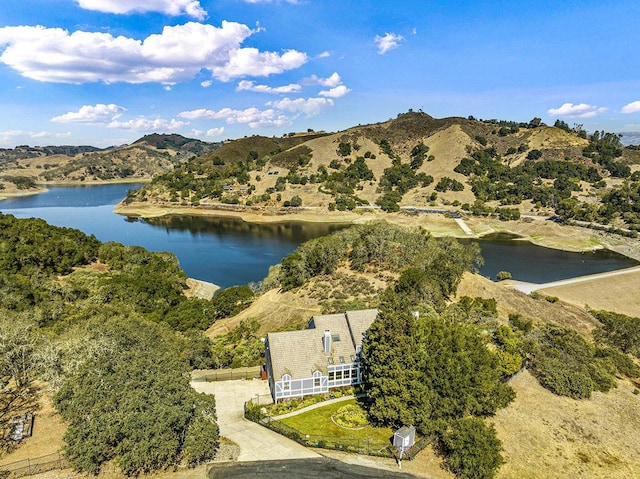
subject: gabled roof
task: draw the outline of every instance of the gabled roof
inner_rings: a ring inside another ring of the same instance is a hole
[[[377,316],[378,310],[376,309],[370,309],[366,310],[350,311],[345,313],[351,332],[354,345],[357,349],[362,346],[362,342],[365,334]]]
[[[376,318],[377,309],[371,309],[337,314],[314,316],[309,322],[309,330],[269,333],[267,337],[268,352],[270,356],[273,378],[280,379],[284,374],[288,374],[295,378],[302,378],[311,377],[314,371],[318,370],[327,376],[330,359],[333,364],[352,363],[356,355],[358,347],[361,346],[364,334]],[[325,355],[323,341],[325,330],[329,331],[332,338],[331,345],[331,354]]]

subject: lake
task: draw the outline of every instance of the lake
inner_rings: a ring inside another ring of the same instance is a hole
[[[138,188],[138,184],[112,184],[108,185],[74,187],[51,187],[48,192],[38,195],[9,199],[0,201],[0,212],[22,218],[29,217],[41,218],[54,225],[76,228],[103,241],[116,241],[128,245],[139,245],[153,251],[168,251],[177,255],[181,266],[189,276],[225,287],[260,280],[266,276],[269,266],[276,264],[303,242],[341,229],[346,225],[286,222],[275,224],[252,224],[237,219],[194,216],[174,216],[149,219],[127,218],[113,213],[113,208],[126,194],[128,190]],[[636,261],[608,251],[573,253],[539,247],[524,241],[514,240],[502,235],[479,240],[485,263],[480,269],[480,273],[495,280],[498,271],[510,271],[514,279],[538,283],[635,266]]]

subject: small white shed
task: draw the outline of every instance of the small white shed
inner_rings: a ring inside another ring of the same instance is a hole
[[[403,426],[394,433],[393,440],[393,445],[402,453],[408,450],[415,442],[415,434],[416,430],[414,426]]]

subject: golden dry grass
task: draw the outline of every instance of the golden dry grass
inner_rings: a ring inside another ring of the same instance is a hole
[[[298,324],[321,312],[321,308],[317,302],[302,298],[292,292],[283,293],[275,288],[258,297],[251,306],[235,316],[218,321],[211,326],[205,333],[210,338],[230,332],[244,320],[256,317],[260,322],[260,328],[257,334],[263,334],[283,328],[292,324]]]
[[[498,283],[493,282],[477,274],[465,273],[457,292],[457,297],[466,296],[488,298],[493,298],[497,300],[499,319],[506,322],[510,313],[518,312],[526,318],[536,322],[557,324],[575,329],[583,334],[588,336],[599,323],[582,308],[559,301],[555,303],[551,303],[543,299],[535,299],[525,294]]]
[[[594,393],[590,400],[578,400],[557,396],[541,387],[529,372],[525,371],[511,381],[517,395],[515,401],[505,409],[499,410],[493,420],[503,445],[506,463],[499,471],[498,478],[538,479],[581,478],[606,479],[640,477],[640,436],[637,432],[640,427],[640,417],[637,413],[640,402],[640,396],[633,394],[634,387],[626,381],[621,381],[616,389],[606,393]]]
[[[26,439],[13,451],[9,454],[0,458],[0,465],[4,465],[30,458],[34,458],[58,452],[63,446],[63,436],[67,428],[60,415],[55,412],[52,402],[50,394],[44,393],[38,393],[38,406],[36,410],[31,409],[35,414],[34,424],[31,438]]]
[[[640,317],[640,271],[633,273],[562,286],[540,290],[541,294],[559,297],[562,301],[579,306],[587,306],[592,309],[613,311],[631,316]]]

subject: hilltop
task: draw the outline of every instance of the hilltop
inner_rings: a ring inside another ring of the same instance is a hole
[[[639,194],[633,193],[630,204],[620,204],[617,198],[625,181],[630,181],[634,192],[640,178],[640,150],[622,147],[619,135],[599,131],[589,135],[579,126],[572,128],[562,121],[547,127],[536,118],[527,123],[457,117],[437,119],[422,112],[409,111],[385,122],[354,127],[337,133],[288,135],[282,138],[248,137],[225,143],[221,148],[197,157],[171,172],[158,176],[140,191],[127,199],[129,212],[151,205],[167,207],[217,207],[228,204],[262,210],[300,206],[325,211],[371,208],[392,212],[406,206],[463,210],[478,216],[496,215],[503,219],[518,219],[522,214],[550,216],[555,214],[563,219],[611,224],[616,227],[636,229],[640,227],[637,203]]]
[[[36,189],[37,185],[58,184],[90,183],[112,181],[131,181],[150,180],[154,175],[172,170],[190,160],[217,148],[219,143],[209,143],[175,134],[168,135],[152,134],[141,138],[130,145],[115,146],[104,149],[90,146],[53,146],[41,147],[19,146],[13,149],[0,149],[0,187],[5,193],[28,192]]]

